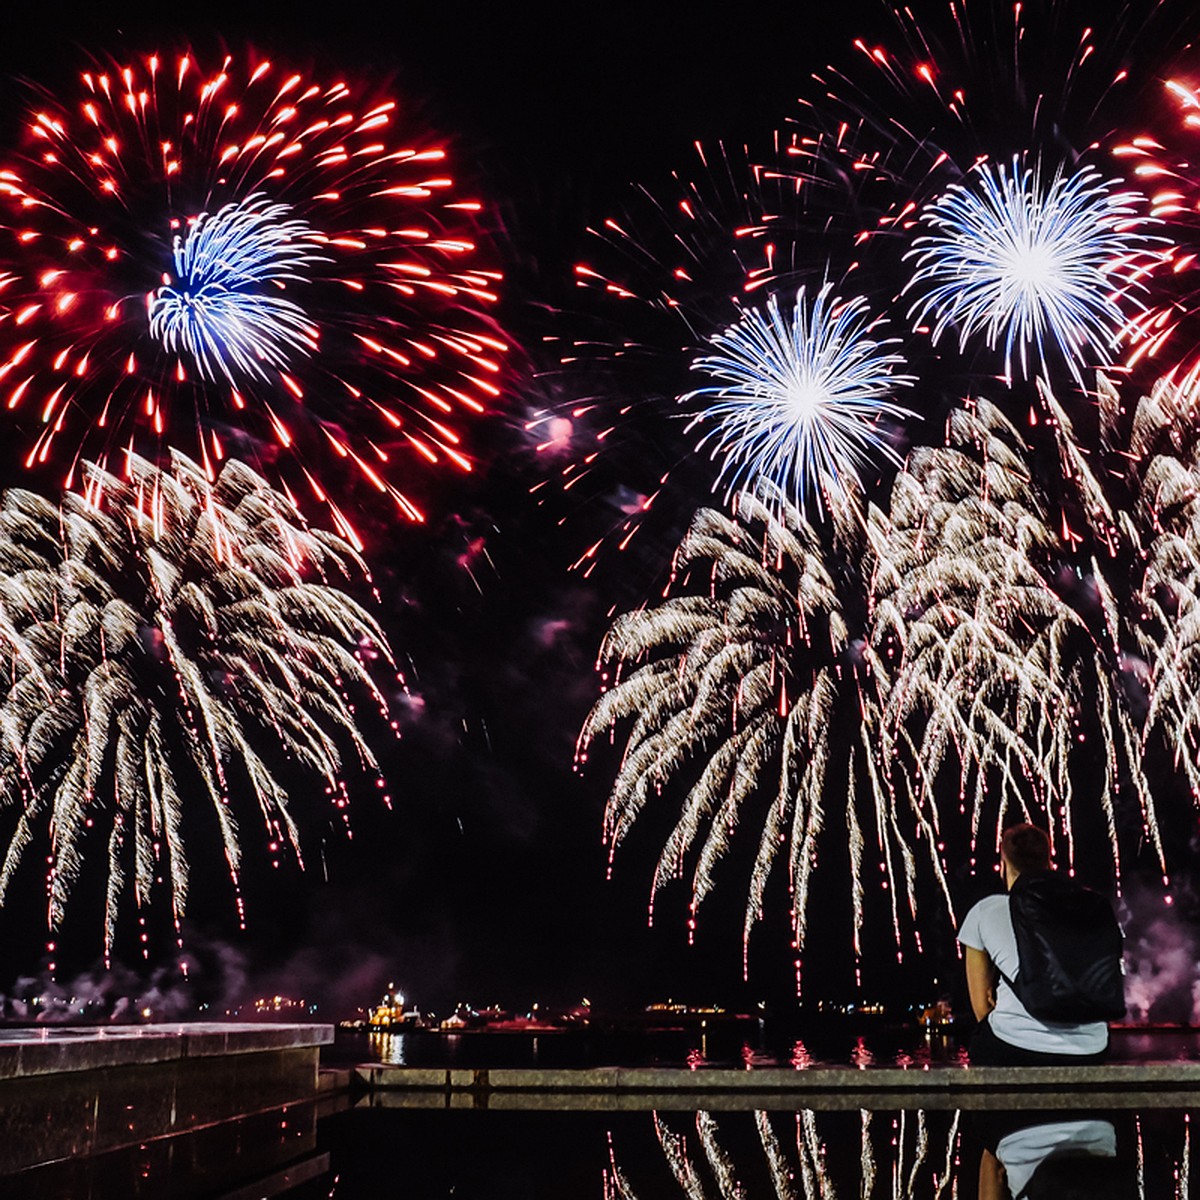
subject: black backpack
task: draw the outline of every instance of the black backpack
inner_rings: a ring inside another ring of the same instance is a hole
[[[1122,963],[1123,935],[1109,902],[1101,895],[1056,872],[1024,873],[1018,876],[1009,894],[1010,911],[1018,950],[1019,971],[1015,981],[1004,977],[1028,1012],[1038,1020],[1061,1023],[1080,1023],[1118,1020],[1126,1013]]]

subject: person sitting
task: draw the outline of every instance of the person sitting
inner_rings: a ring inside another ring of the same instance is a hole
[[[1051,1066],[1097,1064],[1106,1060],[1109,1037],[1107,1021],[1079,1022],[1040,1020],[1029,1012],[1014,986],[1021,967],[1008,894],[985,897],[973,906],[962,923],[957,939],[965,949],[966,976],[972,1010],[979,1023],[968,1046],[972,1065],[999,1066]],[[1001,859],[1007,888],[1010,892],[1018,878],[1051,872],[1051,848],[1047,833],[1031,824],[1020,824],[1004,830],[1001,841]]]

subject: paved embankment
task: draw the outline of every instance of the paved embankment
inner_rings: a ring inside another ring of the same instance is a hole
[[[100,1069],[259,1053],[273,1053],[297,1049],[315,1049],[334,1040],[332,1025],[202,1023],[198,1022],[120,1026],[41,1026],[34,1028],[0,1029],[0,1081]]]
[[[331,1025],[192,1024],[0,1029],[0,1178],[60,1160],[79,1159],[131,1145],[143,1145],[212,1127],[239,1117],[317,1100],[319,1049],[334,1039]]]
[[[355,1083],[372,1092],[372,1102],[382,1107],[454,1107],[645,1110],[928,1108],[1077,1108],[1082,1097],[1088,1105],[1129,1108],[1194,1106],[1200,1096],[1200,1061],[1055,1068],[966,1068],[959,1066],[920,1068],[699,1069],[635,1068],[531,1069],[443,1069],[364,1065],[355,1070]]]

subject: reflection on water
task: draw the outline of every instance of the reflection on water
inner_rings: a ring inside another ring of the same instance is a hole
[[[661,1161],[633,1154],[629,1163],[618,1139],[608,1134],[609,1161],[603,1172],[602,1200],[738,1200],[746,1196],[785,1200],[834,1200],[838,1197],[950,1200],[974,1196],[985,1200],[1189,1200],[1191,1151],[1189,1114],[1173,1113],[1147,1133],[1145,1120],[1133,1114],[1006,1112],[859,1112],[856,1131],[852,1115],[802,1111],[794,1113],[713,1114],[701,1111],[689,1117],[651,1115]]]
[[[1121,1175],[1129,1176],[1129,1162],[1119,1162],[1116,1127],[1113,1121],[1097,1117],[1082,1117],[1071,1120],[1044,1121],[1006,1132],[996,1145],[983,1150],[980,1167],[980,1191],[990,1186],[997,1195],[1002,1187],[1012,1196],[1038,1197],[1070,1195],[1085,1183],[1089,1200],[1100,1200],[1105,1194],[1118,1196],[1129,1189],[1121,1183]]]
[[[1180,1110],[928,1111],[895,1109],[689,1112],[574,1111],[387,1107],[381,1094],[313,1120],[316,1110],[255,1115],[202,1133],[0,1178],[0,1196],[32,1200],[216,1200],[259,1200],[280,1195],[292,1200],[497,1200],[502,1196],[528,1200],[1015,1200],[1191,1200],[1191,1114]]]
[[[927,1114],[922,1111],[887,1114],[862,1110],[857,1116],[857,1137],[853,1136],[853,1114],[836,1114],[837,1120],[825,1129],[816,1111],[776,1114],[763,1111],[717,1117],[702,1111],[685,1121],[653,1113],[652,1120],[663,1163],[678,1189],[664,1188],[664,1172],[652,1163],[623,1164],[619,1147],[610,1140],[610,1159],[604,1174],[603,1200],[635,1200],[672,1195],[690,1198],[769,1196],[779,1200],[838,1196],[839,1180],[856,1196],[926,1196],[933,1200],[959,1195],[955,1167],[960,1159],[960,1116],[957,1112]]]
[[[304,1197],[330,1194],[331,1155],[317,1150],[318,1127],[316,1106],[310,1102],[254,1114],[164,1138],[153,1138],[117,1149],[89,1155],[80,1153],[28,1169],[0,1175],[0,1198],[27,1200],[173,1200],[232,1200],[248,1184],[253,1184],[253,1200],[279,1195],[298,1196],[297,1187],[310,1182],[313,1190]],[[30,1143],[30,1130],[17,1128],[24,1122],[35,1123],[38,1113],[12,1103],[0,1113],[0,1125],[9,1139],[21,1135]],[[58,1139],[47,1138],[51,1147]]]
[[[794,1033],[725,1029],[714,1031],[661,1031],[639,1034],[568,1031],[535,1036],[487,1032],[437,1033],[372,1031],[365,1033],[339,1031],[335,1048],[323,1055],[323,1062],[374,1063],[412,1067],[474,1067],[684,1066],[697,1070],[710,1066],[758,1067],[832,1065],[917,1067],[965,1061],[965,1049],[945,1034],[930,1036],[909,1028],[880,1029],[869,1037],[844,1029],[817,1029],[801,1038]],[[1163,1057],[1161,1043],[1138,1054],[1142,1057]],[[1191,1035],[1187,1049],[1192,1049],[1196,1039]]]
[[[468,1032],[453,1034],[422,1032],[338,1032],[335,1045],[323,1052],[323,1062],[353,1064],[371,1061],[415,1067],[510,1067],[669,1066],[805,1067],[815,1065],[922,1067],[965,1062],[966,1050],[952,1033],[926,1034],[914,1028],[881,1026],[864,1033],[848,1025],[827,1024],[800,1029],[770,1026],[702,1031],[659,1031],[641,1034],[570,1031],[538,1035]],[[1194,1030],[1144,1030],[1119,1028],[1112,1031],[1112,1061],[1136,1063],[1200,1061],[1200,1033]]]

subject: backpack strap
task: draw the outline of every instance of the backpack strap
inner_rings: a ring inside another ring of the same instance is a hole
[[[1005,982],[1013,993],[1019,1000],[1019,995],[1014,978],[1010,978],[1007,974],[1003,972],[993,960],[993,965],[999,978]],[[1011,888],[1009,894],[1006,898],[1010,900],[1011,896]],[[1009,907],[1010,915],[1011,922],[1011,902]]]
[[[999,979],[1006,983],[1012,992],[1019,1000],[1020,996],[1015,980],[1011,978],[993,963]]]

